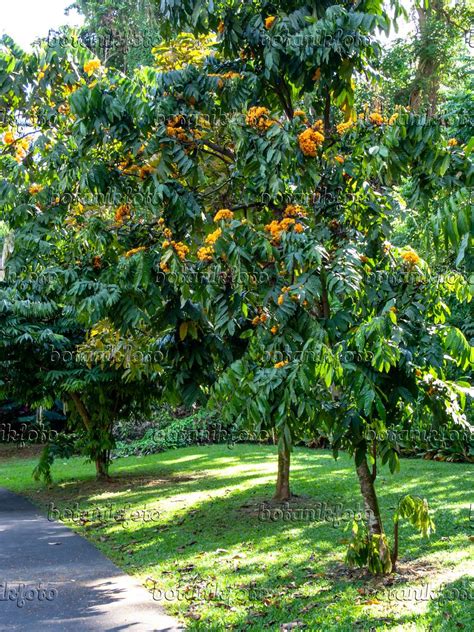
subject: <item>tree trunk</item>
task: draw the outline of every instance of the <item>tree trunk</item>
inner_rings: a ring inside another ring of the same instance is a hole
[[[446,22],[443,16],[443,11],[444,5],[443,0],[432,0],[428,8],[421,6],[416,7],[418,16],[420,40],[419,45],[419,50],[423,52],[423,56],[419,53],[417,69],[410,96],[410,106],[414,112],[418,112],[424,104],[426,107],[426,112],[429,117],[434,117],[437,112],[438,101],[440,85],[440,60],[435,51],[431,52],[433,50],[432,41],[432,34],[430,28],[430,18],[436,17],[439,22],[446,26]]]
[[[274,500],[283,501],[289,500],[291,498],[290,483],[290,452],[289,447],[285,445],[278,453],[278,473],[276,487],[276,491],[274,496]]]
[[[356,468],[365,507],[368,533],[371,540],[377,538],[378,557],[381,564],[377,564],[377,567],[384,570],[377,570],[376,573],[386,574],[392,572],[393,569],[391,561],[390,549],[385,536],[374,483],[375,476],[371,475],[365,456],[362,462]]]
[[[393,572],[396,568],[396,565],[398,560],[398,556],[399,534],[399,522],[398,517],[394,525],[394,539],[393,550],[391,556],[392,568]]]
[[[379,507],[374,484],[373,478],[369,470],[366,458],[364,457],[362,463],[356,467],[357,474],[359,479],[360,487],[363,498],[367,518],[367,522],[369,534],[374,535],[374,534],[381,535],[384,533]]]
[[[95,461],[96,471],[96,476],[97,480],[110,480],[109,474],[108,469],[109,471],[109,461],[107,451],[102,451],[97,457]]]

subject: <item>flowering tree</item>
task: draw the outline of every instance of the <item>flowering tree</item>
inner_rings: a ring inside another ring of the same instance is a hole
[[[156,394],[175,401],[211,400],[226,416],[257,429],[272,429],[278,438],[277,500],[290,498],[290,454],[293,441],[324,431],[336,450],[342,447],[352,453],[369,519],[366,531],[355,535],[349,560],[387,573],[397,560],[385,535],[374,486],[378,460],[398,469],[397,448],[388,440],[387,429],[401,419],[429,413],[437,423],[466,423],[463,410],[468,383],[449,379],[452,364],[467,369],[473,353],[462,333],[448,324],[444,296],[454,293],[459,301],[471,298],[461,272],[446,281],[434,278],[428,266],[412,248],[391,246],[390,232],[403,204],[423,210],[426,200],[435,198],[451,209],[446,221],[446,243],[462,262],[469,244],[468,192],[473,172],[469,151],[445,136],[437,124],[402,108],[396,112],[353,111],[357,73],[370,73],[370,63],[380,51],[373,32],[389,27],[389,17],[378,0],[349,3],[262,2],[236,5],[230,2],[163,2],[163,38],[184,30],[202,38],[216,34],[214,53],[179,69],[142,68],[131,78],[106,68],[74,42],[55,42],[27,56],[6,39],[0,60],[3,103],[15,114],[16,125],[5,130],[2,154],[2,216],[15,234],[15,248],[9,259],[7,283],[2,291],[2,324],[25,305],[17,284],[36,269],[60,271],[61,284],[55,288],[55,308],[81,325],[81,336],[74,344],[111,349],[120,380],[156,385]],[[126,363],[117,351],[127,341],[161,352],[159,362]],[[427,531],[430,521],[423,507],[406,502],[399,513]],[[59,334],[38,312],[35,350]],[[6,343],[14,349],[25,344],[25,330],[11,329]],[[77,388],[66,374],[56,374],[56,384],[68,392]],[[94,370],[107,371],[111,365],[101,357]],[[23,135],[17,124],[23,121],[29,126]]]

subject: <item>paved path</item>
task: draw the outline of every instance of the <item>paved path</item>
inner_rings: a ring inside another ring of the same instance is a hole
[[[47,521],[30,502],[0,487],[0,632],[46,631],[51,632],[117,632],[126,630],[132,632],[168,632],[184,629],[173,619],[165,615],[150,593],[118,568],[91,544],[60,523]],[[17,590],[22,583],[25,588]]]

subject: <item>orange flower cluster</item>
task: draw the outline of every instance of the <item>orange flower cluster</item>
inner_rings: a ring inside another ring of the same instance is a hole
[[[294,116],[297,117],[307,118],[306,117],[306,113],[302,110],[295,110],[294,112]]]
[[[403,253],[402,252],[401,256],[405,263],[406,263],[411,266],[417,265],[420,261],[420,258],[416,252],[412,251],[408,251]]]
[[[283,303],[285,298],[285,294],[289,292],[290,291],[290,287],[286,286],[283,286],[281,292],[282,292],[279,296],[277,300],[278,305],[280,305],[280,307]]]
[[[136,165],[131,164],[131,155],[128,159],[118,164],[118,170],[122,172],[127,175],[137,175],[143,180],[148,176],[156,170],[152,165],[146,164],[142,166]]]
[[[257,326],[261,324],[263,324],[268,320],[268,316],[267,315],[262,313],[263,314],[257,315],[254,319],[253,317],[252,324],[253,326]]]
[[[166,132],[168,136],[177,138],[178,140],[186,142],[190,140],[181,124],[183,121],[183,116],[178,115],[171,118],[166,127]]]
[[[255,106],[249,109],[246,115],[246,124],[256,128],[260,131],[265,131],[275,124],[275,122],[269,118],[269,112],[268,108]]]
[[[217,29],[218,33],[222,34],[223,33],[225,29],[225,25],[223,21],[221,19],[218,24],[218,25]]]
[[[377,112],[373,112],[369,114],[369,119],[371,123],[379,126],[383,124],[385,121],[384,117],[379,113]]]
[[[336,126],[337,131],[339,135],[342,135],[347,131],[353,126],[353,122],[352,120],[348,120],[348,121],[341,123]]]
[[[10,131],[9,131],[5,133],[3,137],[3,142],[8,145],[10,145],[14,143],[15,142],[15,138],[13,133]]]
[[[63,115],[67,115],[70,114],[70,108],[69,104],[65,103],[62,103],[58,108],[58,112]]]
[[[298,138],[299,146],[302,152],[306,156],[315,157],[317,153],[318,148],[321,146],[325,139],[324,135],[319,131],[320,127],[319,120],[313,127],[309,128],[300,134],[299,134]]]
[[[100,256],[94,256],[92,261],[93,265],[93,268],[96,270],[100,270],[102,267],[102,260]]]
[[[457,146],[459,144],[457,139],[456,138],[452,138],[448,140],[448,146],[453,147]]]
[[[28,138],[22,138],[16,139],[12,131],[7,131],[3,137],[3,142],[7,145],[11,145],[16,144],[15,160],[20,163],[26,155],[30,142]]]
[[[288,231],[292,225],[295,225],[295,219],[290,217],[286,217],[280,221],[274,220],[269,224],[265,225],[265,230],[271,234],[273,243],[277,244],[280,241],[282,232]]]
[[[237,72],[229,71],[225,73],[221,73],[219,76],[223,79],[229,79],[240,78],[241,76],[241,74]]]
[[[125,219],[130,217],[130,214],[131,208],[129,204],[121,204],[117,209],[115,213],[115,221],[121,224]]]
[[[336,155],[334,159],[336,162],[342,165],[345,161],[344,157],[340,155]]]
[[[29,193],[33,195],[34,195],[42,191],[43,190],[43,186],[38,184],[32,184],[29,188]]]
[[[162,247],[165,249],[171,246],[176,253],[178,257],[181,261],[184,261],[186,257],[189,252],[189,247],[181,242],[177,242],[172,240],[171,242],[166,240],[162,243]]]
[[[281,368],[282,368],[287,365],[289,361],[287,360],[283,361],[281,361],[275,364],[274,363],[274,368],[278,369]]]
[[[90,76],[97,70],[101,68],[101,64],[100,60],[96,59],[95,59],[85,62],[83,68],[87,75]]]
[[[146,250],[146,247],[142,246],[130,250],[125,253],[125,257],[128,258],[138,253],[142,252]]]
[[[277,334],[279,330],[279,326],[277,325],[273,325],[270,330],[273,336]]]
[[[217,223],[217,222],[226,220],[230,220],[229,221],[233,219],[234,215],[232,211],[228,209],[220,209],[216,214],[214,217],[213,221]]]
[[[285,209],[284,214],[285,217],[306,217],[307,215],[306,211],[304,210],[302,206],[298,205],[289,204]]]
[[[267,30],[270,29],[276,20],[277,19],[276,16],[270,16],[265,19],[265,27]]]

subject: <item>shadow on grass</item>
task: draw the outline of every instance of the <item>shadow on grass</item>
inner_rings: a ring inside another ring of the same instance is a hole
[[[152,577],[160,590],[199,582],[220,582],[227,595],[224,601],[200,599],[166,604],[171,612],[202,617],[186,621],[190,630],[247,630],[274,629],[282,623],[303,621],[313,630],[349,630],[382,629],[417,621],[419,616],[406,607],[385,612],[371,606],[359,591],[374,583],[357,575],[331,572],[343,561],[348,533],[325,522],[261,521],[258,515],[259,504],[271,498],[274,490],[276,463],[275,448],[265,446],[237,446],[234,450],[214,446],[202,448],[187,448],[142,458],[119,459],[113,463],[114,484],[103,486],[95,484],[91,475],[80,473],[80,478],[63,468],[58,487],[42,492],[34,500],[55,500],[60,507],[80,500],[91,506],[112,502],[122,507],[125,502],[138,509],[151,505],[165,508],[157,524],[135,524],[130,530],[109,522],[81,530],[121,567],[130,572]],[[405,524],[401,529],[402,554],[416,560],[432,552],[445,552],[447,557],[464,549],[456,539],[468,526],[467,519],[464,527],[464,506],[470,499],[470,489],[462,474],[468,471],[466,466],[422,461],[403,461],[401,473],[395,476],[381,469],[377,481],[381,507],[389,536],[393,511],[401,495],[410,493],[426,497],[443,520],[435,537],[426,543]],[[300,497],[295,504],[312,506],[315,502],[342,503],[344,508],[358,509],[360,494],[352,460],[344,454],[335,463],[330,452],[298,449],[293,454],[292,487]],[[251,587],[260,596],[254,599],[245,595]],[[436,623],[439,612],[429,613]]]

